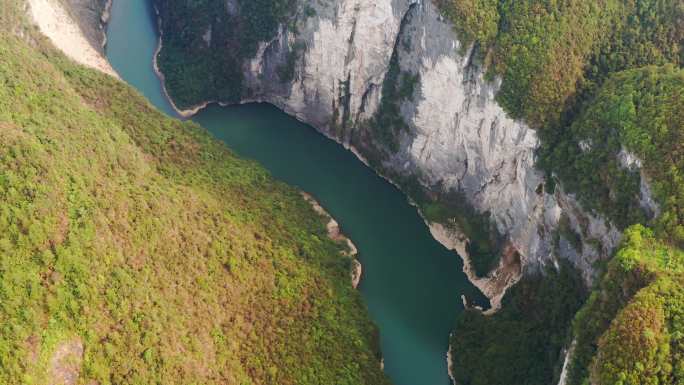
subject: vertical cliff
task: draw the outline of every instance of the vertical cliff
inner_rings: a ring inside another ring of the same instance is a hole
[[[94,68],[115,77],[119,77],[104,56],[104,46],[106,41],[105,28],[111,2],[103,0],[27,0],[28,12],[32,21],[44,35],[48,37],[54,45],[72,59],[83,65]]]
[[[535,132],[522,122],[511,119],[496,102],[497,80],[486,78],[470,47],[462,47],[451,24],[445,21],[431,1],[389,0],[370,2],[358,0],[338,0],[312,3],[297,2],[267,40],[259,42],[253,55],[242,62],[240,102],[263,101],[272,103],[355,151],[378,171],[398,184],[420,205],[425,200],[443,206],[467,207],[466,213],[485,216],[478,224],[491,222],[491,228],[483,230],[494,244],[492,248],[499,259],[485,266],[493,268],[487,276],[466,264],[470,278],[498,305],[505,289],[518,279],[522,271],[539,271],[542,266],[555,264],[558,258],[565,258],[582,271],[587,282],[594,278],[594,263],[611,252],[619,240],[619,232],[603,219],[582,210],[574,198],[557,187],[551,191],[546,187],[551,185],[535,167],[535,152],[540,144]],[[469,241],[476,230],[462,224],[458,210],[443,210],[436,215],[424,211],[437,239],[466,258],[473,248]],[[196,50],[220,48],[221,43],[210,21],[209,33],[202,36],[206,46]],[[235,0],[227,11],[239,16],[241,3]],[[189,108],[203,104],[207,100],[196,100],[179,108]],[[169,12],[166,0],[157,4]],[[167,18],[161,17],[162,29]]]

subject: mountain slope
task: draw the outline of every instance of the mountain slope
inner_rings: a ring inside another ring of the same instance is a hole
[[[653,245],[674,250],[681,246],[682,212],[682,86],[681,78],[684,8],[679,0],[558,0],[410,0],[305,2],[293,0],[227,1],[156,0],[165,42],[158,58],[171,96],[184,108],[191,109],[208,101],[237,102],[257,100],[270,102],[354,150],[376,170],[397,183],[420,207],[436,238],[462,256],[470,279],[502,310],[491,317],[473,311],[462,314],[452,338],[455,377],[463,383],[500,384],[546,384],[566,376],[570,359],[562,360],[573,339],[571,325],[589,290],[602,281],[608,262],[620,248],[623,231],[637,224],[655,228]],[[660,292],[678,303],[677,280]],[[614,374],[592,377],[593,384],[613,384]],[[615,355],[598,353],[597,359],[609,368]],[[640,331],[665,325],[666,315]],[[593,345],[608,327],[595,327]],[[253,34],[256,20],[262,20],[263,30]],[[614,316],[627,303],[614,303]],[[639,363],[618,357],[626,366]],[[591,358],[582,363],[587,371]],[[266,12],[269,4],[279,5]]]
[[[169,119],[151,107],[135,90],[110,77],[76,65],[50,47],[47,41],[23,23],[23,1],[3,2],[0,25],[0,382],[6,384],[82,383],[247,384],[381,384],[387,382],[378,365],[377,333],[350,282],[351,259],[340,254],[345,246],[328,240],[323,220],[296,190],[274,180],[256,164],[239,159],[195,124]]]

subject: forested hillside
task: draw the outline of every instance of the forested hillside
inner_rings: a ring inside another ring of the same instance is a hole
[[[684,4],[677,0],[606,1],[559,1],[550,3],[535,1],[476,0],[471,1],[435,0],[468,47],[473,43],[481,65],[493,76],[500,76],[503,81],[497,97],[502,106],[514,117],[521,118],[538,130],[542,140],[539,165],[550,175],[557,174],[567,191],[579,194],[583,204],[606,215],[621,227],[644,221],[644,214],[634,203],[640,178],[618,169],[617,156],[622,148],[634,152],[647,163],[647,173],[659,187],[664,173],[670,173],[668,184],[676,183],[681,162],[682,124],[682,84],[680,67],[684,56]],[[677,219],[667,214],[671,235],[675,236],[677,226],[682,226],[684,219],[680,212]],[[644,147],[649,138],[668,145]],[[593,141],[601,141],[587,154],[585,145]],[[616,74],[631,69],[643,71]],[[602,170],[596,174],[586,172],[595,169]],[[665,194],[659,194],[660,202],[664,202]],[[652,164],[657,157],[662,163]]]
[[[511,0],[434,0],[452,22],[465,48],[475,42],[478,55],[484,64],[494,74],[502,76],[503,82],[498,98],[501,103],[513,116],[521,118],[536,128],[550,129],[562,118],[569,106],[581,102],[583,96],[613,72],[648,65],[660,65],[670,62],[680,64],[684,56],[682,48],[684,11],[684,5],[676,0],[603,0],[599,1],[579,0],[563,0],[550,2],[534,0],[515,1]]]
[[[578,306],[565,295],[548,288],[562,283],[540,285],[531,279],[508,293],[503,312],[488,318],[469,313],[462,315],[453,338],[454,350],[465,355],[453,362],[463,384],[546,384],[559,378],[561,366],[557,354],[575,338],[577,344],[570,365],[570,384],[684,384],[681,316],[684,305],[682,273],[684,234],[684,73],[681,66],[684,55],[684,3],[675,0],[579,1],[435,0],[468,47],[474,44],[475,59],[492,77],[499,76],[503,82],[497,98],[507,112],[536,128],[542,141],[537,164],[549,175],[548,191],[560,182],[564,190],[575,194],[585,208],[603,215],[621,229],[627,229],[622,247],[605,269],[604,278],[575,318],[573,330],[568,330],[573,314],[564,310]],[[492,370],[486,370],[467,352],[467,344],[494,335],[503,336],[490,342],[483,353]],[[534,338],[518,338],[527,328],[532,336],[545,336],[546,344],[530,345]],[[520,369],[531,374],[511,383],[510,377]],[[526,297],[545,296],[544,303],[535,304]],[[536,357],[534,365],[519,358]],[[558,280],[557,274],[547,273],[547,279]],[[516,304],[529,303],[523,310]]]
[[[622,228],[634,223],[651,223],[663,237],[684,248],[684,70],[669,64],[661,67],[651,66],[620,72],[610,76],[596,94],[569,127],[569,135],[574,139],[556,147],[550,156],[564,187],[576,192],[585,207],[604,213]],[[641,177],[648,183],[653,199],[660,204],[656,210],[650,210],[641,203]],[[631,164],[626,164],[630,156],[635,156]],[[657,213],[649,211],[659,211],[657,218],[650,220]]]
[[[534,129],[541,140],[535,163],[547,176],[545,185],[534,186],[541,201],[561,187],[587,211],[609,220],[624,234],[624,242],[614,256],[598,255],[594,266],[583,268],[600,272],[595,287],[587,288],[571,264],[548,264],[542,274],[529,274],[505,296],[503,310],[489,317],[472,310],[460,315],[452,339],[455,377],[461,385],[546,385],[557,381],[563,368],[564,351],[575,340],[568,380],[570,384],[618,385],[683,384],[682,336],[684,217],[684,70],[684,4],[679,0],[434,0],[445,18],[430,19],[450,22],[458,36],[469,76],[482,69],[493,85],[502,80],[495,99],[508,115]],[[372,384],[379,375],[372,365],[354,372],[350,356],[366,355],[371,363],[371,328],[362,317],[340,322],[329,301],[340,301],[339,307],[358,309],[356,294],[339,289],[348,262],[316,250],[334,247],[319,235],[315,242],[282,226],[300,200],[291,195],[286,206],[275,205],[273,196],[264,197],[266,176],[253,177],[255,171],[218,176],[206,170],[223,156],[206,154],[191,142],[139,130],[125,118],[122,129],[153,162],[160,177],[183,185],[184,191],[224,194],[223,182],[239,193],[225,212],[269,233],[258,232],[246,247],[266,248],[275,267],[252,263],[252,274],[229,282],[257,282],[263,274],[276,280],[267,297],[284,285],[293,313],[284,313],[256,329],[236,329],[231,342],[260,329],[277,333],[292,327],[274,319],[310,316],[305,322],[290,323],[303,328],[297,340],[308,331],[331,330],[342,338],[347,365],[335,384],[359,373]],[[281,64],[265,82],[317,81],[317,70],[292,76],[304,39],[296,40],[296,29],[315,14],[305,1],[285,0],[195,0],[156,0],[164,34],[164,48],[157,59],[171,97],[182,109],[210,100],[236,102],[249,99],[251,91],[245,88],[246,60],[256,55],[259,43],[273,39],[280,29],[293,32],[293,46],[274,44],[266,65]],[[412,48],[406,41],[387,40],[387,49],[394,49],[381,88],[373,82],[365,96],[381,93],[377,114],[369,121],[374,135],[396,154],[413,134],[405,123],[400,102],[419,95],[419,75],[401,75],[396,50]],[[400,183],[431,221],[454,217],[461,230],[492,229],[469,239],[476,273],[483,277],[498,262],[497,243],[499,236],[487,213],[477,213],[460,194],[449,194],[443,202],[421,201],[422,187],[417,179]],[[308,348],[288,346],[281,358],[285,337],[265,337],[255,332],[257,342],[233,344],[228,352],[259,352],[248,357],[277,357],[268,363],[240,362],[234,365],[256,382],[276,376],[278,384],[333,378],[333,374],[318,367],[312,372],[291,364],[298,353],[307,354]],[[548,229],[555,243],[548,252],[558,256],[561,239],[578,253],[583,246],[600,253],[605,249],[599,240],[588,236],[589,221],[580,218],[575,229],[564,212],[556,229]],[[352,71],[310,92],[313,96],[334,88],[332,122],[347,122],[351,80],[358,75]],[[60,65],[70,87],[75,87],[82,99],[121,121],[102,97],[81,86],[83,77]],[[368,31],[356,30],[356,18],[351,33],[342,37],[349,47]],[[291,293],[305,293],[316,298],[291,305]],[[363,49],[344,59],[374,61]],[[352,9],[352,2],[339,1],[321,9],[338,12],[337,4]],[[306,256],[307,265],[296,259],[281,259],[278,255]],[[465,168],[473,170],[487,160],[473,159]],[[236,318],[239,325],[255,319],[252,313]],[[345,295],[318,296],[334,287]],[[310,214],[302,216],[305,227],[317,221]],[[229,259],[229,277],[241,271]],[[371,163],[381,153],[364,153]],[[260,303],[263,297],[252,293],[251,300]],[[445,113],[438,106],[428,113]],[[40,149],[53,142],[40,142]],[[282,267],[289,274],[277,275]]]
[[[377,331],[368,318],[364,304],[350,282],[350,258],[340,254],[345,246],[329,240],[322,220],[296,190],[274,180],[257,163],[241,160],[197,125],[164,117],[127,84],[75,64],[59,53],[24,20],[24,1],[13,0],[0,3],[0,384],[48,384],[66,377],[83,384],[383,384],[387,381],[379,366]]]
[[[657,239],[652,230],[637,224],[626,231],[623,246],[610,263],[602,281],[575,319],[573,328],[576,344],[574,356],[569,373],[569,384],[582,385],[587,378],[594,384],[622,384],[626,385],[649,384],[684,384],[684,251],[668,245]]]

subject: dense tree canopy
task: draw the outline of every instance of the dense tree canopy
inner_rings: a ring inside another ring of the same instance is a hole
[[[558,272],[550,268],[544,276],[538,275],[528,278],[512,288],[505,298],[500,311],[491,316],[483,315],[479,310],[471,309],[459,315],[451,341],[455,378],[459,385],[547,385],[552,383],[557,374],[556,364],[561,356],[568,329],[576,312],[582,304],[585,294],[579,273],[569,266],[563,266]]]
[[[684,73],[680,67],[684,57],[684,3],[677,0],[522,0],[434,0],[467,47],[473,43],[480,63],[489,75],[503,79],[497,99],[514,118],[520,118],[537,130],[542,142],[537,164],[548,173],[551,188],[559,181],[566,192],[575,193],[585,208],[603,215],[623,229],[638,222],[652,227],[655,232],[640,225],[627,230],[625,243],[607,270],[600,285],[577,316],[573,333],[577,341],[570,382],[579,385],[589,379],[599,385],[682,384],[684,375],[681,346],[683,297],[681,271],[681,249],[684,245],[684,183],[681,171],[684,165]],[[517,339],[500,337],[484,346],[481,353],[503,366],[484,370],[481,361],[455,358],[455,373],[463,373],[462,383],[517,384],[527,380],[510,380],[517,372],[506,374],[507,360],[520,366],[518,354],[512,347]],[[507,329],[501,321],[512,312],[504,307],[501,313],[490,318],[469,314],[457,322],[454,344],[475,335],[485,338]],[[560,326],[547,323],[534,332],[543,336]],[[646,203],[647,185],[658,208]],[[537,360],[550,371],[557,362]],[[549,295],[549,291],[537,290],[535,295]],[[516,290],[508,295],[515,301]]]
[[[466,44],[477,43],[485,65],[494,73],[504,78],[498,101],[516,118],[523,118],[535,128],[545,128],[558,123],[587,90],[613,72],[651,64],[660,65],[667,63],[681,64],[684,53],[682,45],[684,38],[684,5],[678,0],[564,0],[552,1],[530,0],[517,1],[509,0],[433,0],[454,24],[459,37]]]
[[[167,90],[174,101],[181,110],[208,101],[238,102],[246,91],[243,86],[242,64],[245,59],[253,57],[256,53],[260,42],[268,41],[276,35],[280,25],[288,25],[290,20],[295,17],[297,10],[297,0],[238,0],[234,2],[236,9],[229,9],[228,6],[234,3],[222,0],[153,0],[160,14],[161,26],[163,33],[163,47],[158,58],[159,69],[165,74],[165,83]],[[283,69],[283,76],[291,75]]]
[[[573,328],[577,346],[570,367],[569,384],[579,385],[589,378],[596,384],[619,384],[626,385],[649,384],[683,384],[684,378],[684,250],[664,244],[656,238],[653,231],[641,225],[636,225],[626,230],[623,245],[609,265],[606,273],[599,286],[576,317]]]
[[[570,191],[577,192],[584,207],[604,213],[622,228],[634,223],[646,223],[654,213],[649,213],[642,207],[641,176],[646,177],[655,199],[660,205],[660,215],[656,220],[655,227],[672,241],[684,245],[684,141],[684,71],[671,65],[659,67],[652,66],[616,73],[607,80],[569,128],[570,139],[557,145],[545,161],[554,166],[554,170]],[[629,154],[634,155],[642,162],[641,166],[623,165],[620,158]]]
[[[359,293],[350,284],[351,258],[339,254],[344,246],[329,239],[323,221],[295,189],[278,182],[254,162],[241,160],[196,124],[167,118],[125,83],[76,65],[58,53],[29,27],[20,24],[26,10],[23,0],[2,1],[0,14],[0,384],[53,384],[55,357],[70,347],[83,353],[67,356],[81,384],[387,384],[379,366],[377,330],[369,320]]]

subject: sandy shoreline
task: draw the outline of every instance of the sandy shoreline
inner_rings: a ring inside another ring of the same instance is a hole
[[[449,344],[446,356],[448,372],[448,375],[453,385],[456,385],[456,381],[453,372],[452,351],[452,347],[450,342]],[[451,339],[453,332],[449,334],[449,340],[452,340]]]
[[[89,43],[78,25],[70,16],[66,9],[59,3],[55,0],[28,0],[29,8],[29,15],[42,33],[48,37],[55,47],[56,47],[73,60],[80,64],[96,69],[115,78],[120,79],[120,77],[105,58],[93,47]]]
[[[358,254],[358,249],[348,237],[342,233],[338,223],[320,204],[313,196],[308,193],[302,191],[301,194],[306,201],[310,203],[315,212],[328,221],[326,225],[327,234],[329,238],[336,242],[346,243],[347,251],[343,251],[341,254],[352,259],[351,280],[353,288],[357,288],[360,282],[362,274],[362,266],[356,257]]]

